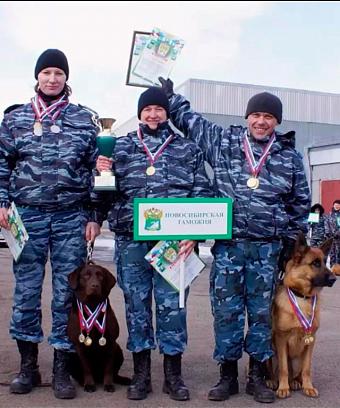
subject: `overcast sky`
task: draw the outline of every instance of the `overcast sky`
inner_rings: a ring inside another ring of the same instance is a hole
[[[9,105],[16,103],[27,103],[34,92],[34,69],[37,58],[46,48],[58,48],[66,54],[70,68],[69,83],[73,90],[71,101],[87,105],[97,111],[101,117],[113,117],[117,119],[116,125],[122,124],[135,114],[139,94],[145,89],[125,85],[126,75],[133,31],[150,31],[156,27],[180,37],[186,42],[171,75],[174,82],[178,85],[191,78],[314,90],[324,92],[340,93],[340,2],[334,2],[191,2],[135,2],[131,1],[101,2],[14,2],[0,1],[0,71],[0,113]]]

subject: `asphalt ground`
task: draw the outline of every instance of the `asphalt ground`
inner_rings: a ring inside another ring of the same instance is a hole
[[[208,291],[211,258],[208,245],[201,245],[200,254],[207,266],[191,286],[188,304],[188,322],[189,340],[187,350],[183,356],[183,376],[191,394],[191,401],[177,402],[169,399],[167,395],[162,393],[163,372],[162,359],[157,349],[152,354],[152,379],[153,391],[145,401],[131,401],[126,398],[126,386],[117,385],[114,393],[106,393],[100,385],[95,393],[87,393],[77,384],[77,397],[72,400],[56,400],[50,387],[53,351],[46,340],[39,346],[39,362],[44,385],[35,389],[29,394],[23,395],[10,394],[8,385],[18,372],[19,358],[15,342],[9,336],[8,329],[12,306],[13,278],[11,266],[12,261],[8,249],[0,247],[0,408],[41,408],[73,407],[92,408],[114,407],[121,408],[129,407],[168,408],[183,407],[189,408],[198,407],[226,407],[235,408],[268,406],[254,401],[251,396],[245,394],[246,371],[245,367],[248,360],[246,355],[240,360],[239,369],[240,393],[223,402],[207,401],[207,394],[210,387],[218,381],[218,367],[212,357],[214,343],[211,312]],[[297,408],[304,407],[335,408],[340,407],[340,393],[339,389],[340,373],[340,283],[338,280],[332,288],[325,288],[322,293],[321,327],[318,331],[313,362],[313,381],[320,394],[316,399],[306,397],[299,391],[293,393],[291,397],[285,400],[277,400],[272,406]],[[116,285],[110,295],[110,300],[118,319],[121,331],[118,341],[124,350],[125,360],[120,375],[130,376],[132,372],[132,356],[126,349],[126,341],[127,335],[123,299],[121,291]],[[113,252],[113,237],[106,231],[96,245],[94,252],[94,260],[114,272],[112,260]],[[42,299],[43,317],[43,326],[46,338],[50,329],[51,276],[49,264],[47,267]]]

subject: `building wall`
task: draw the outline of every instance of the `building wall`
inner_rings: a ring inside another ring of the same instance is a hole
[[[194,79],[190,79],[178,87],[178,91],[188,97],[191,102],[194,109],[200,112],[207,113],[242,116],[248,101],[251,96],[260,92],[267,91],[277,95],[281,100],[284,107],[283,116],[283,120],[305,122],[310,122],[334,124],[340,125],[340,94],[318,92],[296,89],[274,87],[258,85],[233,83],[216,81]]]

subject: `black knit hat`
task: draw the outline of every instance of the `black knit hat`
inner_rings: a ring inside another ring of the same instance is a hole
[[[142,110],[147,106],[152,105],[156,105],[160,106],[165,109],[165,110],[167,114],[167,118],[169,118],[170,114],[169,103],[168,99],[165,93],[161,88],[157,87],[150,87],[150,88],[143,92],[140,96],[138,103],[138,108],[137,112],[139,120],[140,119],[140,115]]]
[[[279,124],[281,123],[282,119],[282,103],[280,99],[276,96],[272,94],[267,92],[263,92],[255,95],[249,99],[245,115],[246,119],[251,113],[258,112],[263,112],[271,114],[276,118]]]
[[[64,53],[57,49],[48,49],[42,53],[38,59],[35,68],[35,79],[37,79],[40,72],[44,69],[50,67],[55,67],[63,70],[66,76],[66,80],[68,80],[69,74],[69,68],[67,59]]]

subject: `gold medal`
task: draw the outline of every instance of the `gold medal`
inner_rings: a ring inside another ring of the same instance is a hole
[[[106,344],[106,340],[104,336],[100,338],[98,342],[100,346],[105,346]]]
[[[149,176],[151,176],[155,174],[156,170],[154,166],[149,166],[146,170],[146,174]]]
[[[37,120],[34,124],[33,129],[34,134],[37,136],[42,136],[43,132],[42,123],[38,121]]]
[[[50,129],[53,133],[60,133],[60,127],[58,126],[59,125],[53,124]]]
[[[81,333],[78,338],[80,343],[84,343],[85,339],[85,337],[83,333]]]
[[[255,177],[250,177],[247,181],[247,186],[251,189],[257,189],[259,186],[259,180]]]
[[[314,341],[314,336],[310,334],[308,334],[304,337],[304,341],[305,345],[311,345]]]
[[[84,344],[87,346],[91,346],[92,342],[92,340],[87,334],[87,336],[84,341]]]

